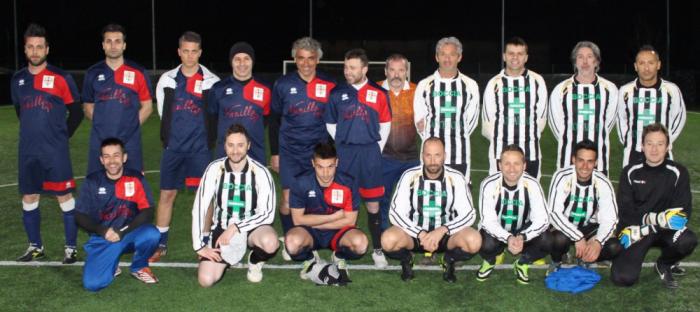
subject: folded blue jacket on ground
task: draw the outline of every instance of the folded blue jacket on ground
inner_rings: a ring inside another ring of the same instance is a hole
[[[561,292],[568,292],[574,294],[576,294],[590,290],[600,281],[601,276],[595,271],[578,266],[570,268],[563,268],[548,275],[545,280],[546,286],[550,289]]]

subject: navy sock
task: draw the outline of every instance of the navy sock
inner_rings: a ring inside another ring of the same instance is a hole
[[[340,246],[335,252],[336,257],[343,259],[350,260],[355,260],[360,258],[364,255],[358,254],[352,251],[350,247],[344,246]]]
[[[311,248],[309,247],[304,247],[296,254],[289,253],[289,251],[287,250],[290,255],[291,258],[295,261],[303,261],[310,260],[313,258],[313,254]]]
[[[65,245],[76,249],[77,243],[77,236],[78,230],[74,215],[74,210],[72,210],[67,212],[63,212],[64,231],[65,237]]]
[[[380,225],[381,219],[379,213],[368,213],[368,225],[372,241],[373,249],[381,249],[381,223]]]
[[[30,244],[34,246],[41,247],[43,246],[42,239],[41,241],[40,226],[41,220],[39,207],[35,209],[30,211],[23,210],[23,222]]]
[[[293,221],[291,215],[292,214],[284,214],[280,213],[280,217],[284,234],[286,234],[293,226]]]
[[[166,247],[168,242],[169,235],[169,231],[165,231],[160,233],[159,247]]]

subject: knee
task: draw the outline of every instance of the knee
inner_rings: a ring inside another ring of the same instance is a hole
[[[607,253],[608,253],[610,258],[614,258],[621,252],[622,252],[623,248],[618,239],[613,237],[607,240],[604,247],[606,252]]]
[[[144,229],[140,235],[142,235],[145,241],[151,242],[154,241],[157,243],[160,239],[161,235],[159,231],[155,226],[151,224],[146,224],[148,225],[144,225]]]
[[[614,284],[618,286],[624,287],[628,287],[632,286],[638,281],[639,277],[638,275],[633,274],[626,272],[622,272],[613,268],[611,271],[611,279]]]
[[[556,231],[551,233],[550,239],[551,249],[554,250],[560,250],[565,249],[569,247],[570,242],[569,238],[562,233],[558,231]]]
[[[303,243],[303,238],[298,235],[294,235],[290,230],[290,233],[285,236],[285,246],[286,250],[290,255],[294,255],[298,254],[301,250],[300,250]]]
[[[481,249],[482,243],[482,239],[481,234],[480,236],[478,232],[472,231],[470,231],[466,233],[464,241],[465,242],[465,246],[461,246],[464,251],[471,253],[476,253]]]
[[[83,281],[83,285],[85,289],[89,291],[96,292],[108,286],[111,282],[111,280],[107,281],[102,280],[92,277],[90,277],[84,276]]]
[[[200,272],[198,275],[198,281],[201,287],[206,288],[212,287],[218,280],[219,279],[211,274]]]
[[[682,254],[687,255],[693,252],[696,247],[698,243],[697,237],[695,233],[689,230],[685,230],[681,235],[676,243],[678,250],[678,252]]]
[[[397,245],[398,240],[393,230],[392,231],[386,230],[381,236],[381,245],[383,250],[390,251],[395,251],[398,249],[396,245]]]
[[[495,251],[499,246],[500,242],[496,239],[493,237],[482,231],[481,232],[481,246],[480,250],[487,253]]]
[[[258,246],[266,252],[266,253],[271,254],[275,252],[279,247],[279,240],[278,240],[276,235],[274,234],[269,234],[271,235],[266,235],[261,239],[260,246]]]
[[[368,245],[368,241],[367,237],[363,234],[359,235],[356,235],[351,238],[350,242],[353,252],[360,255],[366,253]]]

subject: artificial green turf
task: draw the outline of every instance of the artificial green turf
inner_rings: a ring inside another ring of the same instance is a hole
[[[663,310],[700,311],[700,301],[694,293],[700,286],[700,268],[688,268],[688,276],[681,278],[681,290],[672,291],[664,290],[652,269],[643,269],[640,284],[628,289],[617,288],[610,284],[607,270],[600,270],[604,280],[591,292],[579,295],[558,294],[543,288],[543,270],[532,270],[532,284],[528,286],[517,285],[511,271],[499,269],[487,283],[477,283],[473,278],[473,271],[459,271],[457,285],[443,283],[439,272],[418,271],[416,279],[409,283],[400,282],[398,271],[350,271],[353,282],[348,288],[324,288],[300,281],[296,270],[264,270],[265,280],[258,286],[245,281],[245,271],[237,269],[230,270],[221,283],[210,289],[198,288],[195,270],[190,268],[153,268],[161,280],[159,285],[144,285],[125,274],[106,289],[96,294],[84,291],[81,286],[81,272],[79,267],[0,267],[0,284],[3,290],[0,299],[0,310],[5,311],[167,310],[171,311],[268,310],[473,310],[487,311],[512,310],[535,311],[564,310]],[[0,260],[13,260],[25,250],[27,243],[21,221],[20,197],[16,186],[0,188],[0,238],[3,244]],[[195,262],[194,253],[191,249],[190,215],[193,191],[182,191],[176,201],[168,254],[163,260],[167,262]],[[18,123],[12,108],[4,105],[0,111],[0,185],[16,183]],[[48,260],[61,261],[63,252],[63,228],[61,214],[55,199],[46,196],[41,200],[42,232]],[[691,113],[681,136],[674,145],[674,157],[689,168],[692,189],[700,189],[700,160],[695,153],[700,151],[693,142],[700,131],[700,115]],[[159,139],[159,120],[154,114],[143,127],[145,170],[158,170],[161,150]],[[85,120],[71,141],[74,175],[83,176],[86,169],[87,146],[90,123]],[[489,145],[477,128],[472,136],[472,169],[487,169],[489,163],[483,150]],[[542,142],[543,162],[542,173],[550,175],[554,171],[555,145],[551,132],[545,129]],[[620,170],[622,151],[616,134],[611,133],[611,178],[617,181]],[[474,171],[472,175],[474,200],[478,198],[478,184],[487,175],[484,171]],[[158,199],[159,173],[149,173],[147,177]],[[700,218],[694,213],[689,227],[697,230]],[[366,215],[363,211],[357,224],[366,229]],[[697,251],[685,261],[700,261]],[[368,256],[352,263],[372,263]],[[549,177],[542,177],[545,192],[549,185]],[[270,263],[284,264],[279,255]],[[646,260],[651,262],[658,253],[653,251]],[[78,242],[84,242],[87,236],[81,231]],[[478,264],[481,260],[476,256],[469,264]]]

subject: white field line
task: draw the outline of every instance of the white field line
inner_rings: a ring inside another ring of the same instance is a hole
[[[58,261],[39,261],[27,262],[5,261],[0,261],[0,267],[54,267],[71,266],[82,267],[85,263],[81,261],[69,265],[65,265]],[[377,268],[373,265],[363,264],[354,265],[350,264],[348,268],[352,270],[371,271],[398,271],[402,268],[397,265],[391,265],[381,269]],[[150,264],[151,267],[178,268],[196,268],[199,263],[183,262],[159,262]],[[295,270],[303,268],[301,264],[265,264],[264,269],[283,270]],[[416,265],[413,270],[424,271],[442,271],[441,267],[436,265]],[[475,271],[479,269],[480,265],[463,265],[456,268],[458,270],[471,271]],[[688,268],[700,268],[700,262],[681,262],[681,266]],[[512,264],[502,264],[496,266],[496,270],[512,270]],[[548,265],[531,265],[530,268],[537,269],[547,269]],[[643,263],[643,267],[650,268],[654,266],[653,262]],[[126,262],[120,262],[119,267],[129,267],[130,263]],[[247,265],[239,264],[231,267],[234,268],[247,268]],[[590,268],[598,268],[605,269],[608,267],[600,267],[594,264]],[[564,267],[572,267],[570,266],[564,265]]]

